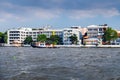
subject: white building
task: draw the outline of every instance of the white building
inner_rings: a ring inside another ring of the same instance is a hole
[[[18,43],[22,43],[26,37],[27,35],[25,34],[29,32],[30,34],[32,31],[32,29],[30,28],[19,28],[17,29],[11,29],[7,31],[8,37],[7,43],[10,44],[11,44],[15,41],[20,42]]]
[[[51,35],[57,35],[61,37],[62,39],[63,31],[64,30],[52,29],[46,29],[48,30],[43,30],[42,29],[41,34],[44,34],[48,37],[46,38],[50,38]]]
[[[86,33],[88,33],[88,37],[93,38],[97,38],[98,36],[102,36],[104,33],[104,29],[108,27],[109,26],[100,25],[102,26],[93,25],[91,25],[86,28],[88,28],[88,32]]]
[[[26,28],[20,28],[16,29],[11,29],[7,31],[8,37],[7,43],[10,44],[11,44],[15,41],[20,42],[18,43],[23,43],[23,42],[27,36],[31,36],[34,42],[35,41],[37,40],[37,36],[40,34],[45,34],[47,37],[48,38],[52,35],[57,35],[61,37],[62,37],[62,30],[57,30],[42,28],[38,29]]]
[[[87,26],[88,31],[87,34],[88,38],[94,38],[99,39],[99,44],[103,44],[102,43],[101,40],[102,42],[102,37],[104,33],[104,30],[109,26],[105,25],[98,25],[100,26],[94,25],[89,25],[91,26]]]
[[[63,41],[64,45],[71,45],[71,42],[69,37],[75,34],[76,35],[78,39],[78,43],[76,44],[81,44],[81,37],[82,35],[80,29],[79,28],[81,27],[70,27],[72,28],[67,28],[63,30]]]
[[[48,37],[46,38],[50,38],[51,35],[56,35],[60,36],[63,40],[63,42],[66,46],[67,45],[71,44],[71,42],[69,38],[71,35],[76,34],[76,35],[78,39],[78,43],[76,44],[81,44],[81,40],[82,36],[81,29],[82,31],[81,27],[77,26],[78,27],[74,26],[73,27],[64,29],[65,30],[55,29],[41,28],[39,29],[25,28],[11,29],[7,31],[8,35],[8,39],[7,43],[10,44],[11,44],[15,41],[21,43],[23,43],[27,36],[31,36],[33,40],[33,41],[37,41],[37,36],[41,34],[44,34]]]

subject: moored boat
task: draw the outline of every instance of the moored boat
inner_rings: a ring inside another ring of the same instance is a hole
[[[47,44],[44,42],[33,42],[31,45],[32,47],[37,48],[58,48],[52,44]]]

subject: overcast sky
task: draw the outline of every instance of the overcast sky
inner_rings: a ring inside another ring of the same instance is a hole
[[[52,28],[61,28],[73,26],[80,26],[85,27],[89,25],[96,24],[96,25],[103,24],[108,24],[108,26],[115,28],[120,28],[120,0],[0,0],[0,31],[6,31],[6,30],[11,28],[26,27],[36,27],[36,28],[48,25],[52,26]]]

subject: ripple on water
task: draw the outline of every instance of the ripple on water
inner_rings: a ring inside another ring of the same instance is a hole
[[[43,80],[120,80],[120,58],[119,53],[120,55],[120,49],[118,48],[75,48],[64,48],[48,49],[32,48],[28,47],[22,48],[5,47],[0,50],[0,80]]]

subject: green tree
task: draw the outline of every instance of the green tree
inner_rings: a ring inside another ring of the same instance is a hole
[[[44,42],[48,39],[47,38],[45,34],[40,34],[42,35],[38,35],[37,40],[37,41]]]
[[[102,40],[103,38],[103,42],[108,43],[106,44],[110,44],[110,41],[114,40],[118,38],[118,33],[114,30],[112,28],[108,27],[104,33]]]
[[[25,40],[24,39],[24,44],[31,44],[33,41],[31,36],[27,36]]]
[[[57,35],[51,35],[49,39],[49,41],[50,43],[55,45],[56,44],[61,44],[62,43],[62,39]]]
[[[69,38],[72,43],[73,44],[77,44],[78,40],[77,36],[75,35],[77,34],[74,34],[69,37]]]
[[[1,31],[0,34],[0,43],[4,43],[4,35]]]
[[[4,35],[4,43],[7,43],[8,35],[7,37],[7,32],[5,32]]]

